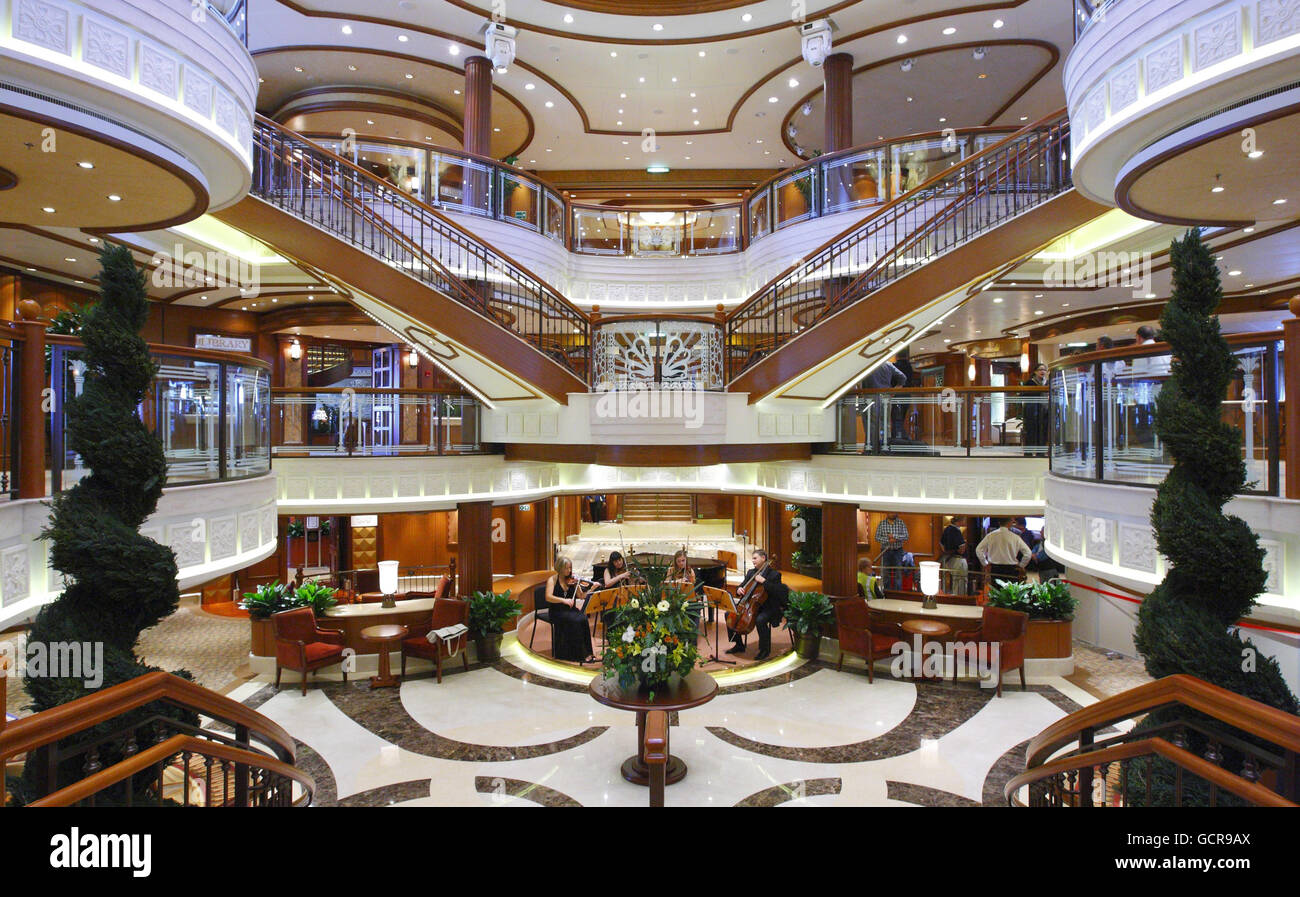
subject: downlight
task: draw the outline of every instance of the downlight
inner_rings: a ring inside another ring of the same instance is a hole
[[[655,163],[648,166],[646,170],[648,174],[664,174],[669,173],[670,169],[669,166],[661,163]]]

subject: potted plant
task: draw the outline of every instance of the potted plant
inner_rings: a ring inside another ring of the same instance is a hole
[[[800,657],[809,660],[815,660],[819,657],[822,628],[833,619],[834,611],[831,602],[822,592],[791,592],[788,598],[785,614],[786,626],[796,637],[796,654]]]
[[[494,593],[490,591],[477,591],[469,598],[468,619],[469,635],[474,640],[478,660],[482,662],[494,662],[500,659],[500,646],[506,623],[523,611],[522,605],[510,597],[510,590],[500,593]]]
[[[988,605],[1024,612],[1029,615],[1026,640],[1026,656],[1033,658],[1056,658],[1069,657],[1072,653],[1072,622],[1077,600],[1071,593],[1068,584],[1059,578],[1045,582],[1031,583],[1000,580],[989,590]]]
[[[310,606],[318,619],[323,618],[328,610],[338,603],[335,589],[319,582],[313,581],[308,581],[299,586],[296,590],[293,597],[295,606]]]
[[[251,652],[254,656],[266,657],[275,655],[274,633],[270,618],[274,613],[297,606],[289,594],[285,585],[277,581],[260,585],[254,591],[245,593],[239,606],[249,614],[250,622]]]
[[[797,524],[796,535],[802,535],[801,547],[792,553],[791,559],[795,568],[800,574],[819,580],[822,575],[822,509],[818,506],[799,506],[795,507],[794,519],[802,522]]]

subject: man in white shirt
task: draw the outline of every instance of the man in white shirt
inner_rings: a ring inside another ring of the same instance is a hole
[[[1021,537],[1006,526],[1006,521],[999,519],[992,520],[995,528],[986,535],[976,548],[976,555],[994,580],[999,579],[1021,580],[1024,576],[1024,569],[1033,555]]]

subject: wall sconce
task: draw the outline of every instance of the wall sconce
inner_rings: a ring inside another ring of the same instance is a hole
[[[973,384],[976,378],[976,365],[973,357],[970,359],[967,370],[967,376],[968,384]]]
[[[412,368],[418,367],[419,361],[419,357],[413,347],[408,349],[408,366]]]
[[[394,596],[398,588],[398,571],[399,561],[380,561],[378,565],[380,590],[384,596],[381,606],[385,608],[395,608],[396,604]]]
[[[926,597],[922,605],[924,609],[937,609],[937,604],[935,597],[939,590],[939,584],[940,564],[935,561],[923,561],[919,563],[920,569],[920,587]]]
[[[289,348],[288,352],[290,359],[297,361],[301,359],[302,353],[301,347],[297,339],[295,339]]]
[[[1027,374],[1030,369],[1030,357],[1027,349],[1020,355],[1020,366],[1021,372]]]

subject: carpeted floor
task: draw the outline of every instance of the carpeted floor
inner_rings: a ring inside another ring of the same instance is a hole
[[[1074,645],[1075,673],[1065,679],[1098,697],[1102,698],[1117,694],[1154,680],[1147,674],[1142,660],[1110,651],[1075,640]]]

